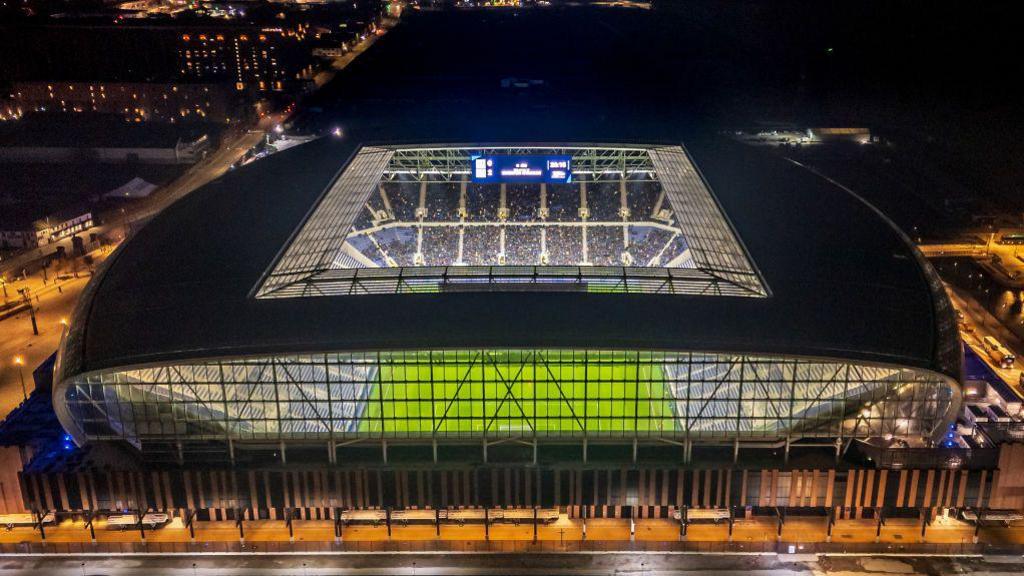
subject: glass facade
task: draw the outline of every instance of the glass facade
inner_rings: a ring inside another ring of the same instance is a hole
[[[55,395],[59,413],[79,440],[122,439],[134,444],[180,440],[301,440],[531,438],[556,440],[578,438],[635,439],[772,439],[807,437],[865,438],[887,436],[921,439],[941,435],[960,396],[951,380],[928,371],[792,358],[683,352],[534,349],[469,349],[308,354],[254,357],[177,364],[85,374],[62,383]]]

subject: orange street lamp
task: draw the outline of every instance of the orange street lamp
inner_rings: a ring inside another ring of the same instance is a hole
[[[14,356],[14,364],[18,366],[18,370],[21,386],[23,390],[23,396],[24,400],[27,400],[27,391],[23,375],[24,358],[21,356]]]

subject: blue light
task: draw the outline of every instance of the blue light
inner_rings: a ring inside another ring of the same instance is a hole
[[[494,155],[492,156],[471,156],[470,161],[472,181],[476,183],[494,183],[507,182],[530,183],[568,183],[572,181],[571,166],[571,156],[565,155]]]

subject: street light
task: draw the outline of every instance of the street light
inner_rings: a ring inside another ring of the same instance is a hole
[[[23,399],[27,401],[27,391],[23,375],[24,358],[20,355],[14,357],[13,361],[16,366],[18,366],[18,370],[21,386],[23,390]]]

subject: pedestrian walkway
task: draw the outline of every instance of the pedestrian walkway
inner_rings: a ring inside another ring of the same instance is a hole
[[[827,520],[819,517],[790,517],[779,532],[777,518],[759,517],[736,520],[730,536],[728,523],[690,523],[684,534],[679,523],[668,519],[637,520],[632,525],[628,519],[571,519],[564,516],[552,524],[499,524],[486,527],[482,525],[336,526],[332,520],[273,520],[196,522],[189,528],[179,517],[160,529],[112,529],[99,519],[90,527],[82,519],[45,526],[43,532],[31,527],[14,527],[0,533],[0,550],[7,552],[117,550],[189,551],[197,548],[222,551],[245,550],[285,551],[292,550],[357,551],[439,551],[468,552],[491,551],[649,550],[695,551],[700,550],[765,551],[788,550],[791,545],[800,551],[890,551],[894,550],[947,551],[956,549],[974,551],[1007,546],[1024,547],[1024,524],[975,528],[972,524],[940,516],[922,531],[920,520],[892,518],[879,529],[874,519],[838,519],[829,542]]]

